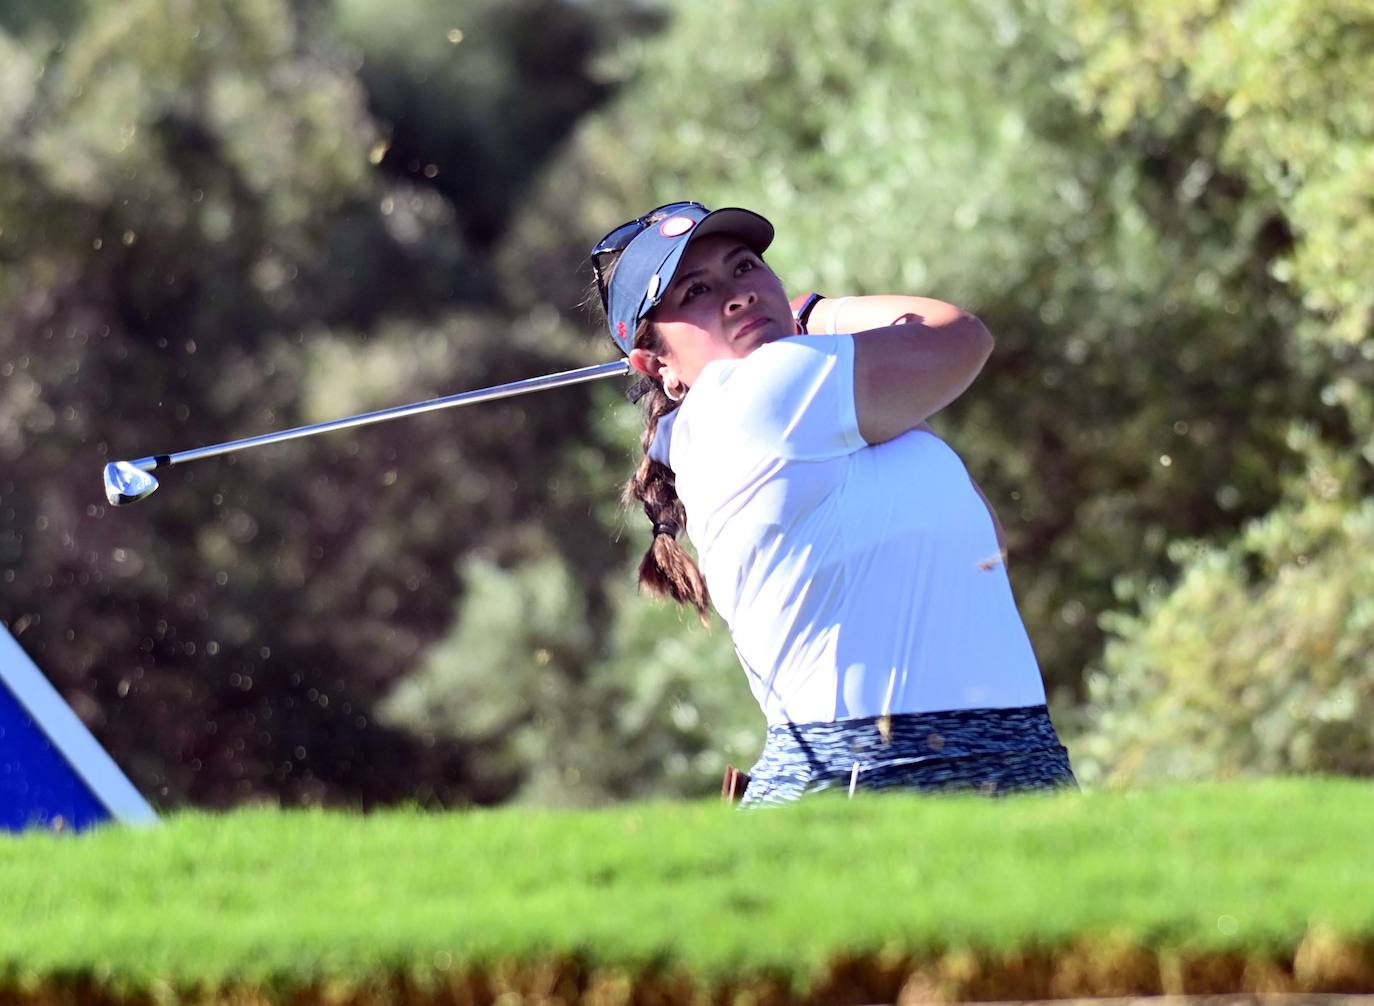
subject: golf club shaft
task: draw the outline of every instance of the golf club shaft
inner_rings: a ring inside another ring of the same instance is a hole
[[[358,415],[164,455],[155,455],[129,461],[128,464],[147,472],[183,463],[242,450],[438,410],[514,396],[626,374],[629,370],[628,360],[616,361],[433,399],[408,405],[394,407]]]

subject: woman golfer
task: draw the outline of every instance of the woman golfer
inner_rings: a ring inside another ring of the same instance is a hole
[[[831,788],[969,789],[997,793],[1076,785],[1069,762],[1047,713],[1042,677],[1009,587],[999,527],[958,456],[924,424],[971,385],[992,350],[992,338],[979,319],[944,302],[909,295],[790,299],[762,257],[775,235],[771,223],[753,212],[682,202],[664,206],[611,231],[592,251],[593,265],[612,337],[638,373],[645,410],[644,459],[627,486],[626,497],[640,501],[652,525],[652,543],[641,565],[640,582],[652,593],[722,615],[769,728],[764,749],[752,771],[743,803],[777,803]],[[699,554],[700,568],[676,540],[685,529]]]

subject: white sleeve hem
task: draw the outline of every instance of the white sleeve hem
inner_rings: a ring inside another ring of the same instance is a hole
[[[855,376],[854,358],[855,354],[855,341],[852,335],[835,336],[838,342],[837,360],[843,371],[841,385],[848,388],[848,394],[840,395],[840,427],[844,432],[845,445],[854,450],[871,446],[863,437],[859,430],[857,415],[857,405],[856,390],[854,386]]]

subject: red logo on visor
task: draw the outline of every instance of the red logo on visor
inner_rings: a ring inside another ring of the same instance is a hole
[[[689,217],[683,216],[674,216],[663,221],[659,228],[662,235],[668,238],[674,238],[686,233],[695,225],[696,221]]]
[[[623,339],[627,333],[627,324],[623,321],[617,322],[617,333],[619,337]]]

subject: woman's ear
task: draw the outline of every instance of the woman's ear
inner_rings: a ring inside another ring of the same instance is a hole
[[[630,364],[637,372],[653,378],[659,378],[661,362],[657,355],[643,348],[635,348],[630,351],[628,357]]]

